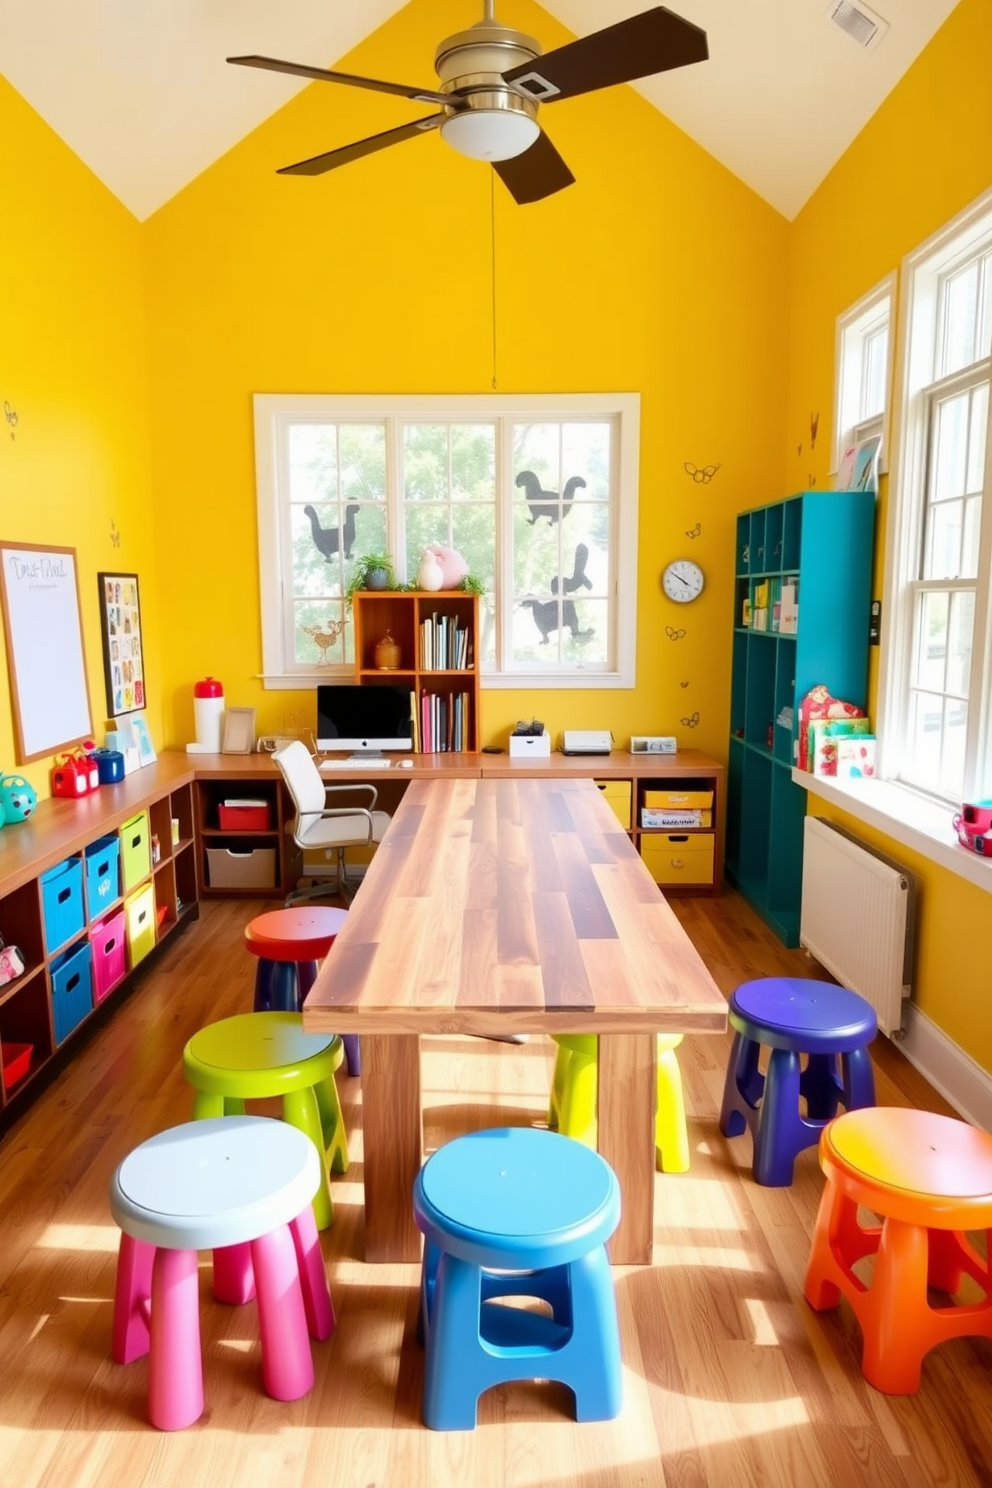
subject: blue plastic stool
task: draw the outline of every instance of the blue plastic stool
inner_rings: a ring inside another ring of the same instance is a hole
[[[867,1046],[877,1034],[875,1009],[860,995],[836,985],[808,979],[769,977],[742,984],[729,999],[729,1020],[735,1034],[725,1082],[719,1129],[726,1136],[739,1135],[749,1126],[753,1141],[753,1177],[763,1186],[788,1186],[792,1183],[795,1159],[801,1151],[818,1143],[821,1132],[841,1104],[848,1110],[875,1105],[873,1069]],[[761,1045],[771,1050],[765,1075],[758,1068]],[[800,1098],[806,1098],[806,1116],[800,1112]],[[801,1066],[800,1055],[809,1056],[805,1070]]]
[[[620,1190],[612,1169],[597,1153],[574,1141],[543,1129],[513,1128],[481,1131],[455,1139],[438,1150],[425,1164],[414,1183],[414,1220],[425,1236],[418,1332],[426,1346],[422,1420],[432,1430],[471,1430],[475,1427],[478,1396],[493,1385],[519,1379],[552,1379],[566,1384],[574,1392],[577,1421],[610,1420],[620,1413],[622,1401],[620,1350],[614,1288],[604,1245],[620,1221]],[[552,1316],[500,1305],[500,1297],[539,1297],[551,1306]]]

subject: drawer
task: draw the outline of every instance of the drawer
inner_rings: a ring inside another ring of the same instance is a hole
[[[135,967],[156,946],[155,902],[153,885],[149,883],[143,886],[125,900],[124,908],[127,944],[131,968]]]
[[[640,853],[656,883],[673,885],[681,883],[707,885],[712,884],[714,867],[714,838],[712,834],[701,833],[695,834],[672,833],[640,837]]]
[[[595,783],[613,810],[624,829],[629,831],[631,824],[631,782],[622,780],[596,780]]]
[[[273,888],[276,881],[275,848],[258,848],[241,851],[226,849],[207,848],[206,852],[209,888]]]
[[[674,810],[690,810],[711,809],[713,804],[713,790],[680,789],[675,787],[662,789],[658,788],[645,789],[643,805],[650,808]]]

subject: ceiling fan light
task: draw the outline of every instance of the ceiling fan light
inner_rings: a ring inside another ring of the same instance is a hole
[[[449,117],[440,125],[440,133],[447,143],[460,153],[472,159],[499,161],[519,156],[531,147],[540,135],[540,126],[529,114],[505,109],[485,109],[471,108]]]

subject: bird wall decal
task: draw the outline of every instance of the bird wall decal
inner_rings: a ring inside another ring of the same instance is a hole
[[[338,552],[342,534],[342,530],[337,527],[322,528],[316,510],[311,504],[302,509],[310,521],[313,542],[328,563]],[[345,510],[345,520],[343,526],[343,557],[350,558],[355,539],[355,519],[360,507],[356,504],[348,504]]]
[[[574,593],[580,586],[591,590],[592,584],[585,572],[586,565],[588,558],[588,547],[581,543],[576,545],[573,563],[573,572],[570,578],[562,579],[561,584],[562,592],[566,594]],[[557,595],[559,591],[559,580],[557,576],[551,579],[551,588],[552,594]]]
[[[532,526],[543,517],[547,517],[552,525],[569,512],[576,488],[586,488],[586,481],[580,476],[570,477],[563,490],[559,504],[558,493],[541,489],[539,477],[532,471],[526,469],[518,474],[515,481],[516,486],[525,488],[525,498],[530,507],[528,522]]]

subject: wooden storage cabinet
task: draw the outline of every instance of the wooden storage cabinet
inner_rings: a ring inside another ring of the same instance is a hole
[[[292,808],[268,757],[248,756],[239,773],[235,767],[221,778],[198,780],[195,785],[200,884],[209,896],[285,897],[290,879],[292,844],[284,834],[293,817]],[[245,800],[265,803],[264,828],[258,823],[259,811],[244,814],[252,824],[247,828],[231,823],[237,813],[229,814],[228,802]],[[220,825],[223,810],[225,825]]]
[[[120,828],[147,812],[149,830],[163,845],[158,863],[151,863],[136,888],[155,909],[142,946],[147,953],[197,912],[197,886],[194,844],[191,772],[182,759],[162,761],[78,801],[65,798],[43,801],[29,821],[6,828],[0,836],[0,931],[7,945],[18,945],[25,958],[25,973],[0,988],[0,1130],[27,1106],[42,1080],[71,1055],[73,1041],[99,1007],[127,984],[133,965],[129,948],[121,943],[125,903],[119,853]],[[64,904],[75,906],[68,921],[57,918],[60,885],[81,885],[82,907],[81,923],[75,909],[76,888],[66,889]],[[56,890],[46,903],[43,879],[65,862],[74,868],[49,880]],[[51,918],[53,899],[56,911],[52,937],[46,937],[46,911]],[[171,817],[180,820],[179,843],[171,841]],[[73,926],[65,939],[58,941],[65,923]]]
[[[800,703],[811,688],[821,683],[834,695],[864,708],[867,696],[868,638],[875,499],[872,492],[806,492],[737,516],[726,845],[726,875],[787,946],[798,946],[806,792],[791,780],[798,743]]]
[[[421,592],[360,591],[352,596],[357,683],[364,685],[386,684],[410,688],[417,712],[416,739],[421,753],[476,752],[479,748],[479,597],[456,591]],[[388,633],[400,649],[400,667],[384,671],[376,666],[376,648]],[[434,749],[425,747],[430,741],[424,714],[424,699],[436,698]],[[425,623],[430,624],[436,644],[431,652],[425,641]],[[464,636],[459,654],[455,654],[454,636]],[[456,735],[455,724],[460,716],[462,723],[460,735]]]
[[[722,808],[723,767],[697,751],[685,751],[666,758],[665,768],[660,768],[657,760],[651,765],[652,774],[639,775],[634,782],[635,816],[633,826],[634,841],[653,877],[666,894],[717,895],[721,890],[722,871],[717,817]],[[657,821],[644,815],[648,812],[665,814],[665,820]],[[685,820],[698,815],[699,822]]]

